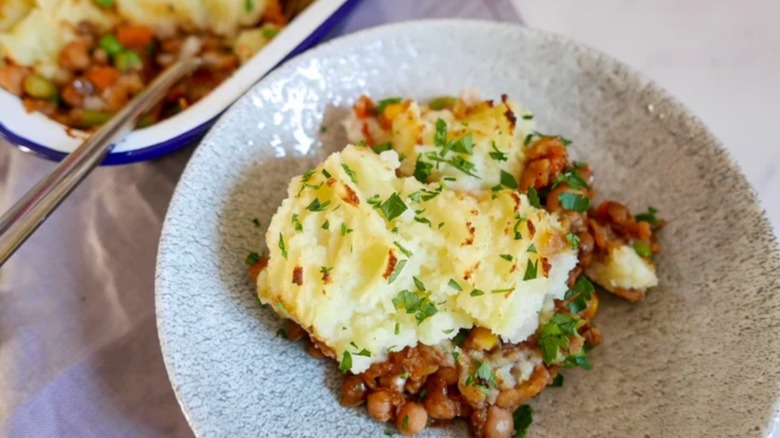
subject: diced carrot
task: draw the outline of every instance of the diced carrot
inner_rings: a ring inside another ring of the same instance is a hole
[[[361,119],[365,118],[373,114],[375,106],[373,101],[367,96],[363,95],[357,101],[354,105],[354,111],[356,116]]]
[[[124,25],[117,28],[117,32],[116,34],[117,38],[122,45],[126,47],[137,48],[142,48],[152,42],[153,34],[152,29],[149,27],[141,25]]]
[[[106,66],[101,66],[99,67],[95,67],[89,70],[86,75],[90,82],[92,82],[98,89],[103,90],[113,85],[119,78],[119,72],[114,67]]]

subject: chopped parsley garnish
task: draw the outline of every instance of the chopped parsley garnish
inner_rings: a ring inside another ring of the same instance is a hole
[[[580,351],[579,353],[566,357],[562,364],[565,367],[571,368],[576,367],[581,367],[586,370],[590,370],[594,367],[587,359],[585,351]]]
[[[116,0],[94,0],[94,1],[99,7],[104,8],[108,8],[114,5],[115,1]]]
[[[330,200],[325,201],[324,203],[320,203],[320,202],[319,198],[315,198],[306,208],[308,210],[312,212],[317,212],[324,211],[327,206],[331,204]]]
[[[533,132],[529,134],[527,134],[523,142],[524,146],[529,146],[534,136]]]
[[[356,146],[365,147],[367,146],[365,141],[364,139],[360,139],[356,144]]]
[[[431,200],[438,196],[442,191],[444,187],[444,186],[440,184],[438,188],[436,190],[432,191],[426,189],[422,189],[422,192],[421,199],[426,202]]]
[[[261,226],[261,224],[258,218],[253,218],[252,221],[253,225],[257,228],[260,228]]]
[[[453,351],[452,354],[453,359],[455,363],[457,363],[460,356],[460,353],[456,351]]]
[[[346,223],[342,223],[341,226],[340,231],[342,236],[344,236],[353,231],[353,229],[349,228],[348,227]]]
[[[507,172],[501,169],[500,174],[500,183],[505,187],[512,189],[518,189],[518,184],[514,176]]]
[[[498,386],[493,374],[493,371],[487,363],[477,361],[477,367],[474,372],[471,373],[466,380],[465,384],[468,386],[475,386],[482,391],[485,392],[491,387],[497,388]]]
[[[421,197],[421,193],[420,191],[416,191],[409,195],[409,199],[412,201],[417,202],[419,202]]]
[[[447,126],[446,122],[442,119],[438,118],[435,125],[434,141],[434,145],[438,147],[444,147],[446,143],[447,131]]]
[[[415,276],[413,276],[413,280],[417,289],[421,292],[425,292],[427,290],[423,282],[420,280]]]
[[[533,408],[529,405],[523,405],[513,413],[514,427],[515,432],[512,438],[524,438],[533,420]]]
[[[514,258],[512,255],[508,254],[501,254],[500,257],[505,260],[511,262],[512,262]]]
[[[483,291],[479,289],[474,289],[470,292],[470,296],[475,297],[484,295],[484,291]]]
[[[256,252],[250,252],[247,257],[245,261],[246,265],[252,265],[258,262],[260,258],[260,255]]]
[[[549,387],[563,387],[564,377],[562,374],[558,374],[548,386]]]
[[[320,273],[324,273],[323,274],[331,272],[334,268],[333,267],[329,267],[321,266]]]
[[[400,273],[403,269],[408,260],[404,259],[399,261],[398,261],[393,270],[391,274],[388,278],[388,283],[390,284],[394,282]]]
[[[592,299],[594,291],[594,287],[590,281],[584,276],[580,276],[570,290],[567,291],[564,297],[565,300],[570,301],[568,308],[573,314],[577,314],[586,309]]]
[[[568,349],[570,345],[568,336],[577,336],[577,324],[578,320],[574,317],[566,314],[559,313],[555,313],[548,322],[543,325],[538,339],[538,343],[543,357],[544,362],[548,365],[554,363],[557,359],[561,348]]]
[[[409,416],[407,415],[406,415],[403,420],[402,423],[402,430],[406,430],[408,427],[409,420]]]
[[[421,160],[422,155],[418,155],[415,165],[415,169],[413,175],[417,180],[423,183],[427,183],[428,178],[429,178],[433,168],[432,164]]]
[[[381,204],[381,200],[380,195],[377,194],[373,195],[367,199],[367,203],[373,207],[374,208],[379,208]]]
[[[355,353],[356,355],[361,356],[367,357],[371,357],[371,352],[368,350],[364,348],[359,352]]]
[[[322,224],[321,228],[324,230],[329,230],[329,220],[327,220]]]
[[[288,339],[288,335],[286,330],[283,328],[279,328],[276,333],[276,336],[284,339]]]
[[[394,436],[395,434],[395,432],[394,431],[390,429],[386,429],[384,432],[384,435],[389,436]]]
[[[301,182],[303,183],[307,183],[311,178],[314,175],[315,171],[313,168],[312,170],[305,172],[301,177]]]
[[[523,120],[532,120],[534,117],[534,115],[532,114],[524,114],[521,116]]]
[[[357,184],[357,180],[356,173],[347,165],[342,163],[341,165],[345,172],[350,178],[353,183]]]
[[[398,241],[393,241],[394,245],[405,255],[408,257],[410,257],[414,254],[413,253],[400,244]]]
[[[323,168],[322,170],[322,174],[327,178],[331,178],[332,176],[327,170]]]
[[[538,194],[534,187],[529,187],[527,193],[527,195],[530,205],[538,209],[539,208],[541,208],[539,195]]]
[[[527,252],[532,253],[537,253],[537,250],[534,243],[533,243],[528,247]]]
[[[653,224],[658,220],[655,214],[659,211],[653,207],[648,207],[647,212],[641,213],[635,216],[636,221],[644,221]]]
[[[283,237],[283,236],[280,232],[279,237],[279,241],[278,246],[281,251],[282,255],[285,259],[289,256],[288,255]]]
[[[633,244],[634,251],[640,256],[644,258],[652,258],[653,254],[652,249],[649,243],[638,241]]]
[[[450,279],[448,283],[448,286],[457,291],[462,291],[462,287],[460,286],[458,282],[453,279]]]
[[[249,13],[253,11],[254,7],[254,0],[245,0],[244,4],[244,8],[247,13]]]
[[[559,194],[558,199],[562,207],[567,210],[578,212],[583,212],[587,211],[590,206],[590,198],[587,197],[579,193],[564,192],[564,193]]]
[[[508,159],[508,154],[506,153],[501,152],[497,147],[495,141],[491,141],[491,147],[493,150],[493,152],[490,152],[489,155],[493,160],[500,161],[507,161]]]
[[[400,333],[400,325],[397,321],[395,324],[394,330],[394,334],[397,335]]]
[[[447,108],[451,107],[457,102],[457,98],[453,97],[445,96],[443,97],[439,97],[432,100],[429,104],[430,109],[437,111]]]
[[[541,133],[537,131],[534,131],[533,134],[541,138],[545,138],[544,137],[557,139],[559,141],[564,145],[562,146],[569,146],[572,142],[572,141],[560,135],[550,135]]]
[[[502,289],[497,289],[491,290],[491,294],[499,294],[511,292],[515,289],[513,288],[506,288]]]
[[[579,246],[581,240],[578,235],[575,234],[571,232],[570,232],[565,235],[566,240],[571,244],[572,249],[576,250],[580,247]]]
[[[372,147],[373,151],[379,154],[382,152],[387,151],[392,149],[392,143],[390,142],[386,142]]]
[[[526,269],[523,280],[526,281],[531,280],[537,278],[538,272],[538,259],[535,264],[529,259],[527,263]]]
[[[449,149],[459,153],[463,153],[471,155],[473,152],[474,145],[473,140],[472,133],[468,133],[450,145]]]
[[[432,228],[432,224],[429,219],[423,217],[417,216],[415,216],[414,219],[416,222],[426,224],[430,227]]]
[[[342,373],[346,373],[348,371],[352,368],[352,359],[351,355],[348,351],[344,351],[342,358],[342,359],[339,365],[339,369]]]
[[[452,343],[458,347],[462,347],[469,334],[469,330],[463,329],[461,329],[456,336],[452,338]]]
[[[395,219],[406,211],[408,207],[406,205],[397,193],[393,193],[386,201],[379,206],[380,211],[384,214],[388,221]]]
[[[278,303],[277,301],[277,306],[281,312],[285,314],[289,314],[289,312],[283,302],[279,301]]]
[[[436,162],[447,164],[464,173],[475,178],[482,179],[476,174],[472,171],[477,167],[473,162],[469,161],[458,155],[452,157],[448,159],[440,158],[442,157],[437,156],[435,152],[430,152],[426,154],[426,157]]]
[[[294,229],[297,231],[302,231],[303,229],[301,222],[299,220],[299,215],[297,214],[293,214],[292,217],[292,224],[294,225]]]
[[[382,114],[386,108],[390,105],[399,103],[403,102],[401,97],[392,97],[390,98],[385,99],[378,101],[376,109],[378,114]]]
[[[585,180],[580,176],[578,172],[571,170],[567,170],[556,177],[551,187],[553,189],[557,187],[560,184],[565,182],[570,188],[578,190],[583,189],[588,189],[589,186]]]
[[[320,129],[320,133],[326,133],[328,129],[326,126],[322,125],[321,125]]]
[[[513,227],[514,236],[514,240],[518,240],[522,239],[522,235],[519,229],[520,225],[526,221],[527,220],[527,216],[525,214],[521,216],[516,214],[516,221]]]
[[[418,325],[428,318],[436,314],[438,310],[433,302],[426,296],[406,290],[402,290],[392,301],[395,308],[404,308],[407,314],[415,314]]]

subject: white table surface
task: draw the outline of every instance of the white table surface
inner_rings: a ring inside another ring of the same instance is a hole
[[[649,76],[675,96],[705,123],[735,159],[757,192],[774,226],[776,235],[780,237],[780,25],[780,0],[657,0],[649,1],[627,0],[512,0],[518,9],[522,21],[527,25],[561,34],[600,50],[617,58]]]

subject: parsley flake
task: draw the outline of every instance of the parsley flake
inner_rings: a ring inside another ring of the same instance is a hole
[[[342,373],[346,373],[348,371],[352,368],[352,359],[351,355],[348,351],[344,351],[342,358],[342,359],[339,365],[339,369]]]
[[[537,250],[534,243],[533,243],[528,247],[527,252],[530,253],[537,253]]]
[[[247,257],[245,261],[246,265],[253,265],[257,263],[260,259],[260,255],[256,252],[250,252]]]
[[[390,142],[386,142],[381,144],[373,146],[372,149],[378,154],[382,152],[387,151],[392,149],[392,143]]]
[[[457,291],[462,291],[462,287],[460,286],[458,282],[453,279],[450,279],[448,285],[448,286]]]
[[[393,193],[386,201],[379,206],[380,211],[384,214],[388,221],[390,221],[398,217],[407,210],[407,206],[399,196],[397,193]]]
[[[324,230],[329,230],[329,220],[327,220],[322,224],[321,228]]]
[[[415,285],[419,292],[424,292],[427,290],[424,284],[424,283],[415,276],[413,276],[413,280],[415,284]]]
[[[565,183],[571,188],[576,190],[585,189],[589,189],[589,186],[586,181],[582,178],[578,172],[571,170],[567,170],[556,177],[552,184],[551,189],[556,188],[560,183]]]
[[[397,321],[395,324],[394,330],[394,334],[397,335],[400,333],[400,325]]]
[[[584,276],[580,276],[572,287],[565,293],[564,300],[569,301],[568,308],[572,314],[577,314],[586,309],[593,296],[595,289],[591,282]]]
[[[514,427],[515,432],[512,438],[525,438],[528,430],[533,420],[533,408],[529,405],[523,405],[513,413]]]
[[[491,294],[499,294],[511,292],[515,289],[513,288],[506,288],[502,289],[497,289],[491,290]]]
[[[530,114],[524,114],[520,117],[524,120],[532,120],[534,117],[534,115],[529,113]]]
[[[350,228],[349,229],[346,223],[342,223],[341,226],[340,231],[342,236],[344,236],[352,232],[354,230]]]
[[[245,0],[244,3],[244,8],[247,13],[251,13],[254,9],[254,0]]]
[[[484,291],[483,291],[479,289],[474,289],[470,292],[470,296],[475,297],[484,295]]]
[[[280,232],[279,237],[279,241],[278,246],[281,251],[283,257],[286,259],[288,256],[285,243],[283,237],[283,236]]]
[[[505,187],[512,189],[518,189],[518,184],[514,176],[507,172],[501,169],[500,174],[500,183]]]
[[[641,213],[635,216],[636,221],[644,221],[652,224],[656,223],[658,219],[657,220],[656,214],[658,211],[655,207],[648,207],[647,212]]]
[[[403,269],[408,260],[404,259],[398,262],[395,266],[391,274],[388,278],[388,283],[390,284],[394,282],[400,273]]]
[[[443,109],[452,107],[456,102],[458,98],[447,96],[439,97],[432,100],[429,104],[430,109],[435,110],[433,111],[438,111]]]
[[[253,218],[252,221],[253,225],[257,228],[260,228],[261,226],[261,224],[258,218]]]
[[[511,262],[512,262],[514,258],[512,255],[508,254],[501,254],[500,257],[505,260]]]
[[[394,245],[405,255],[408,257],[410,257],[414,254],[413,253],[401,245],[398,241],[393,241]]]
[[[407,314],[415,314],[418,325],[428,318],[436,314],[438,310],[433,302],[426,296],[421,296],[420,294],[412,292],[408,290],[402,290],[392,301],[395,308],[404,308]]]
[[[538,209],[541,208],[539,195],[538,194],[534,187],[529,187],[527,193],[527,195],[530,205]]]
[[[549,387],[563,387],[564,377],[562,374],[558,374],[548,386]]]
[[[473,154],[473,150],[474,146],[472,134],[473,133],[469,133],[459,139],[451,144],[450,149],[456,152],[461,153],[469,154],[469,155]]]
[[[526,269],[523,280],[526,281],[531,280],[537,278],[538,272],[538,259],[535,264],[529,259],[527,263]]]
[[[567,210],[578,212],[583,212],[587,211],[590,205],[590,198],[587,197],[579,193],[564,192],[564,193],[559,194],[558,199],[562,207]]]
[[[385,99],[378,101],[376,109],[378,114],[382,114],[387,107],[394,104],[401,103],[403,98],[399,97],[392,97],[390,98]]]
[[[652,249],[649,243],[638,241],[633,244],[634,251],[641,257],[649,259],[652,258],[653,254]]]
[[[442,118],[438,118],[435,125],[434,141],[434,145],[438,147],[444,147],[446,143],[447,131],[447,124]]]
[[[325,201],[324,203],[320,203],[320,202],[319,198],[315,198],[306,208],[308,210],[312,212],[317,212],[324,211],[327,206],[330,205],[331,201],[329,200]]]
[[[489,155],[493,160],[500,161],[507,161],[508,159],[508,154],[506,153],[501,152],[497,147],[495,141],[491,141],[491,147],[493,150],[493,152],[490,152]]]
[[[356,173],[347,165],[342,163],[341,165],[343,169],[347,174],[353,183],[357,184],[357,180]]]
[[[566,240],[571,244],[572,249],[576,250],[579,248],[580,240],[579,236],[571,232],[570,232],[565,235]]]
[[[433,168],[432,164],[421,160],[422,155],[418,155],[415,165],[415,169],[413,175],[417,180],[423,183],[427,183],[427,181],[431,174]]]

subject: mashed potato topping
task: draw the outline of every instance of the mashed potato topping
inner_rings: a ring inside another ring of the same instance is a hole
[[[658,279],[655,272],[655,267],[651,260],[640,257],[634,249],[626,244],[609,251],[607,257],[596,259],[586,270],[586,274],[591,279],[609,291],[614,292],[618,289],[628,289],[645,290],[658,285]]]
[[[566,279],[578,260],[557,217],[531,205],[527,197],[507,188],[472,196],[454,190],[444,181],[425,184],[412,177],[397,177],[398,157],[394,151],[384,151],[380,156],[367,147],[350,146],[332,155],[317,168],[291,181],[287,198],[273,217],[265,238],[270,252],[267,266],[257,278],[259,298],[283,316],[291,318],[334,351],[338,358],[350,357],[350,371],[357,373],[386,358],[387,353],[418,344],[435,345],[456,335],[460,328],[485,327],[509,342],[521,342],[537,330],[541,311],[551,309],[553,299],[561,299],[567,290]]]

